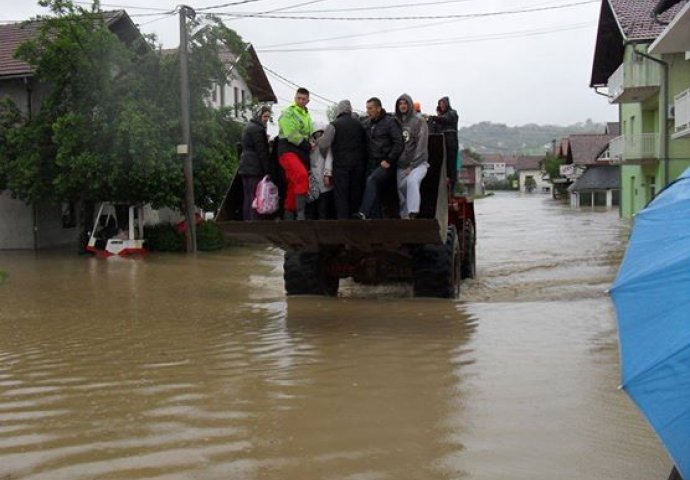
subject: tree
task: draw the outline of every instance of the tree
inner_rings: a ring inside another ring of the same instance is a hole
[[[0,105],[0,188],[8,188],[14,196],[32,202],[43,200],[61,201],[104,200],[182,207],[184,195],[182,165],[174,147],[180,142],[179,64],[177,55],[165,55],[155,44],[155,37],[143,37],[128,46],[121,42],[108,28],[97,0],[88,8],[76,6],[69,0],[40,0],[39,5],[49,8],[53,15],[37,17],[38,35],[21,45],[15,55],[34,66],[37,79],[51,87],[38,113],[30,119],[22,119],[12,105]],[[238,71],[244,72],[247,61],[241,57],[246,47],[239,36],[216,19],[212,19],[203,29],[198,22],[189,27],[197,31],[191,35],[191,107],[197,204],[211,210],[221,201],[237,163],[235,148],[242,127],[229,120],[227,112],[214,111],[205,101],[212,84],[225,79],[226,73],[218,51],[224,47],[239,56]]]
[[[536,180],[531,176],[526,176],[524,184],[525,190],[529,193],[530,193],[537,187]]]
[[[561,177],[560,170],[560,166],[564,164],[564,159],[557,157],[550,152],[547,152],[545,156],[544,163],[544,168],[546,172],[551,180]]]

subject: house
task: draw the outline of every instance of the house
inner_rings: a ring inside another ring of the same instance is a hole
[[[638,212],[664,187],[680,175],[690,164],[690,130],[687,110],[690,85],[690,57],[686,52],[690,50],[688,1],[646,0],[602,0],[590,84],[595,90],[606,88],[609,102],[618,106],[619,118],[621,128],[620,135],[610,141],[606,157],[614,162],[620,163],[620,214],[628,219]]]
[[[545,178],[545,173],[543,169],[544,156],[519,156],[517,159],[517,172],[519,176],[519,181],[520,191],[524,193],[529,193],[533,192],[542,193],[551,193],[552,184]],[[533,179],[534,183],[534,189],[530,191],[526,188]]]
[[[482,163],[467,155],[463,155],[462,164],[459,174],[459,179],[464,187],[464,193],[468,195],[483,195],[484,191],[482,173]]]
[[[560,168],[561,178],[552,179],[555,196],[568,195],[572,206],[580,206],[581,200],[584,206],[591,206],[592,203],[587,195],[580,197],[574,187],[578,180],[586,175],[588,192],[595,192],[597,197],[607,198],[606,206],[618,205],[618,180],[615,189],[611,187],[610,176],[611,171],[619,172],[619,166],[609,166],[617,161],[609,159],[609,142],[619,135],[619,123],[611,122],[607,124],[605,134],[573,134],[561,141],[555,153],[557,157],[563,159],[563,163]],[[587,173],[592,170],[606,167],[607,174]],[[599,186],[595,183],[600,180],[604,182]]]
[[[602,165],[587,169],[568,189],[570,192],[571,206],[578,207],[612,207],[619,204],[620,180],[620,175],[619,166],[611,165]]]
[[[80,219],[76,218],[77,209],[73,203],[54,204],[47,202],[40,202],[29,204],[13,198],[8,191],[0,192],[0,250],[13,249],[46,249],[78,245]],[[35,81],[33,69],[29,65],[13,57],[17,47],[37,34],[39,25],[33,22],[24,24],[18,23],[0,25],[0,99],[9,98],[21,109],[23,114],[29,117],[37,112],[47,92],[47,86]],[[130,44],[142,35],[124,10],[103,13],[106,25],[123,43]]]
[[[482,175],[485,181],[492,182],[505,181],[516,173],[517,156],[509,155],[488,153],[486,154],[482,154]]]
[[[226,81],[222,85],[216,84],[210,89],[208,100],[209,104],[215,108],[232,107],[234,117],[239,121],[247,121],[251,113],[251,106],[257,103],[268,104],[278,103],[276,95],[254,48],[251,44],[247,44],[240,56],[234,54],[225,47],[220,47],[220,57],[225,67]],[[239,59],[246,55],[247,65],[246,74],[242,75],[237,66]],[[177,49],[165,49],[161,53],[168,55],[177,53]]]

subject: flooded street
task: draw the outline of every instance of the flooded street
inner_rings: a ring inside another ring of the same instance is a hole
[[[196,257],[152,255],[142,261],[96,259],[64,253],[0,253],[0,268],[9,274],[0,285],[0,479],[301,479],[381,480],[386,479],[665,479],[672,467],[659,442],[623,392],[616,390],[619,380],[617,338],[613,308],[605,291],[612,282],[629,232],[615,211],[574,210],[540,195],[499,194],[476,202],[478,233],[478,279],[464,283],[460,301],[413,299],[407,287],[361,287],[345,281],[339,298],[284,298],[281,251],[265,247],[244,247]]]

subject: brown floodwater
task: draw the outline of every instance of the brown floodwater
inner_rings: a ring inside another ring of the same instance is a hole
[[[0,479],[331,479],[354,480],[411,479],[662,479],[668,474],[671,464],[652,432],[623,392],[617,390],[619,375],[616,325],[612,306],[606,293],[624,251],[628,229],[615,212],[575,210],[538,195],[501,194],[477,201],[478,279],[465,282],[459,301],[413,299],[409,287],[364,287],[345,282],[338,298],[284,297],[281,251],[268,247],[241,247],[199,256],[151,255],[143,260],[105,260],[66,253],[0,253],[0,268],[9,274],[0,284]]]

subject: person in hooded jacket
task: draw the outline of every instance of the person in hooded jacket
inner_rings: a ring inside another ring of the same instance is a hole
[[[380,199],[386,186],[395,180],[396,164],[403,150],[403,140],[401,127],[397,120],[383,109],[380,99],[376,97],[372,97],[367,101],[366,106],[368,118],[363,122],[367,137],[368,165],[368,173],[363,198],[359,211],[354,214],[355,218],[366,219],[374,214],[380,217]]]
[[[322,155],[327,155],[329,150],[333,156],[332,171],[325,171],[325,183],[332,186],[337,219],[347,219],[351,218],[361,203],[364,189],[366,162],[366,134],[362,124],[357,117],[353,116],[352,107],[349,100],[341,100],[335,109],[336,119],[325,128],[323,136],[319,139],[317,144]]]
[[[416,218],[419,213],[421,200],[420,193],[420,185],[428,170],[428,126],[423,117],[414,111],[414,105],[411,97],[403,93],[396,101],[395,114],[402,127],[404,143],[404,149],[397,162],[397,184],[400,203],[400,217],[404,219]]]
[[[436,116],[428,116],[428,120],[430,124],[430,129],[432,133],[443,133],[446,149],[446,161],[447,175],[451,191],[453,191],[457,178],[458,132],[458,121],[459,119],[457,111],[452,108],[450,102],[449,97],[445,96],[438,100]]]
[[[272,113],[269,106],[260,106],[255,109],[252,118],[244,128],[241,138],[241,151],[238,172],[242,179],[243,191],[243,220],[257,220],[261,217],[252,207],[259,181],[269,173],[269,145],[266,127]]]

